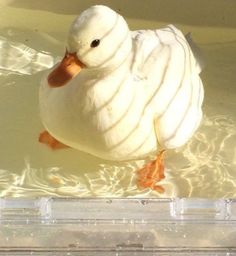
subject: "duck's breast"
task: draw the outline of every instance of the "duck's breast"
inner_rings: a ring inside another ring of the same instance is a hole
[[[153,117],[147,113],[144,107],[145,102],[144,97],[145,92],[142,87],[134,78],[130,68],[121,68],[104,77],[100,77],[84,72],[80,77],[78,76],[72,83],[60,88],[50,88],[45,81],[40,90],[40,104],[42,120],[47,130],[56,138],[60,141],[72,147],[103,158],[113,160],[125,160],[144,156],[156,148],[155,134],[153,124]]]
[[[129,68],[118,70],[111,75],[106,77],[102,80],[97,81],[86,90],[81,89],[77,92],[80,103],[77,107],[80,118],[80,124],[76,125],[83,131],[83,137],[88,139],[83,146],[88,147],[86,151],[93,151],[93,154],[98,155],[103,158],[123,160],[140,157],[145,155],[156,148],[156,142],[153,121],[153,117],[151,112],[148,114],[144,107],[145,103],[145,92],[144,87],[135,80]]]

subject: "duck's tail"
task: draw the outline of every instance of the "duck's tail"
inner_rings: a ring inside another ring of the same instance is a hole
[[[189,33],[185,35],[185,37],[190,46],[191,49],[194,56],[196,60],[196,65],[199,72],[199,73],[204,69],[205,65],[205,58],[202,52],[202,51],[196,44],[193,40],[190,31]]]

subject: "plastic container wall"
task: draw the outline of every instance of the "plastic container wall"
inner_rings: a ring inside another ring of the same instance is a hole
[[[232,200],[175,199],[64,199],[40,198],[42,199],[1,199],[0,255],[103,255],[236,255],[236,201]]]

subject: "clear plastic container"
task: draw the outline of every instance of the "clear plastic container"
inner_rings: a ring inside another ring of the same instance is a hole
[[[228,255],[236,255],[236,200],[179,199],[83,199],[49,198],[42,198],[38,199],[0,199],[0,221],[0,255]]]

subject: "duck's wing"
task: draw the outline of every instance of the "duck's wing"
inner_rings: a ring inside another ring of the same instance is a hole
[[[167,27],[162,29],[150,31],[137,31],[133,36],[136,53],[134,64],[134,70],[142,79],[146,79],[147,92],[146,105],[150,105],[155,112],[155,127],[159,144],[167,148],[174,148],[182,145],[189,140],[199,125],[202,115],[201,107],[203,96],[203,89],[201,80],[199,76],[199,68],[196,64],[196,59],[188,42],[182,32],[177,29],[172,24]]]
[[[203,87],[201,79],[199,75],[200,71],[200,66],[197,57],[193,54],[193,50],[183,34],[173,26],[169,26],[163,30],[170,34],[172,38],[163,41],[164,44],[168,44],[170,48],[170,58],[165,77],[163,80],[155,99],[156,101],[155,108],[156,106],[158,114],[156,118],[155,127],[159,143],[166,148],[176,148],[182,146],[191,138],[198,127],[202,118],[202,108],[201,110],[203,99]],[[161,38],[162,31],[158,34]],[[162,109],[159,113],[158,109]]]
[[[143,78],[147,77],[150,73],[150,67],[152,68],[159,65],[158,61],[162,61],[165,56],[169,55],[169,50],[171,51],[176,45],[181,47],[185,50],[190,51],[193,59],[194,59],[195,69],[199,74],[205,65],[205,60],[203,54],[201,50],[193,40],[190,32],[184,36],[181,31],[172,25],[168,25],[168,26],[161,29],[153,30],[144,30],[132,31],[132,34],[134,54],[132,70],[134,74],[138,74],[139,76]],[[185,47],[187,44],[187,48]]]
[[[157,56],[157,53],[161,50],[162,46],[159,41],[158,38],[153,30],[140,30],[136,31],[132,32],[133,45],[134,55],[132,65],[132,72],[133,74],[141,79],[146,79],[146,78],[149,74],[148,70],[150,65],[151,67],[153,62],[157,61],[153,58],[153,56]]]

